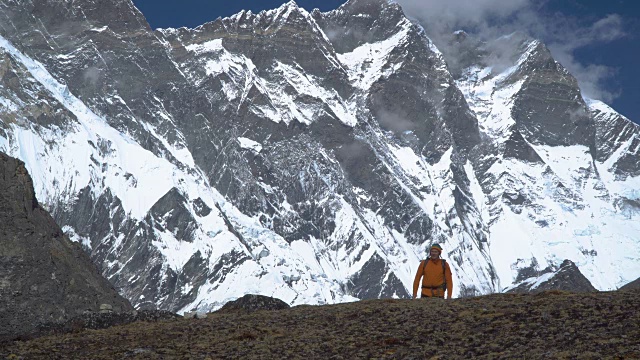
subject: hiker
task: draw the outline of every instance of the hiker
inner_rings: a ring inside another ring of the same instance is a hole
[[[422,279],[422,285],[421,298],[444,298],[445,288],[447,292],[447,299],[451,299],[452,289],[452,276],[449,264],[443,259],[439,259],[443,248],[438,244],[433,244],[430,248],[430,255],[428,259],[421,261],[417,272],[415,278],[413,286],[413,299],[416,299],[421,277]]]

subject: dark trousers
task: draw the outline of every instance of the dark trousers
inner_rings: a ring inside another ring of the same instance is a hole
[[[443,287],[432,287],[434,288],[427,287],[423,287],[421,293],[421,298],[427,298],[431,297],[436,298],[444,298],[446,291]],[[432,296],[425,295],[424,292],[425,292]]]
[[[428,298],[444,299],[444,296],[429,296],[422,294],[421,293],[421,298],[430,299]]]

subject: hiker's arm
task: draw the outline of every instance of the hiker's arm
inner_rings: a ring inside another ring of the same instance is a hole
[[[451,299],[452,293],[453,284],[452,277],[451,269],[450,268],[448,262],[446,264],[445,274],[447,287],[447,299]]]
[[[417,292],[420,284],[420,280],[422,276],[422,267],[423,269],[422,262],[421,262],[416,273],[413,286],[413,298],[414,300],[417,296]]]

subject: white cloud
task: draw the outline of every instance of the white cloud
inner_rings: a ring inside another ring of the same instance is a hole
[[[426,21],[430,28],[437,28],[441,29],[445,28],[456,29],[460,27],[481,26],[485,24],[493,18],[502,18],[507,17],[526,8],[529,4],[529,0],[476,0],[472,1],[464,0],[398,0],[397,2],[401,5],[407,14]]]
[[[620,95],[620,91],[606,85],[618,71],[613,68],[576,58],[575,51],[588,46],[610,42],[625,36],[623,17],[617,14],[610,14],[594,22],[565,14],[544,12],[545,1],[521,0],[396,0],[403,8],[407,15],[421,23],[431,38],[446,55],[452,31],[463,29],[479,40],[486,41],[517,31],[521,32],[543,41],[551,51],[555,59],[565,66],[577,79],[585,96],[609,102]]]

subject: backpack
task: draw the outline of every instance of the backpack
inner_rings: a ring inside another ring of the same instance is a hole
[[[446,278],[446,260],[444,259],[440,259],[441,261],[443,272],[443,277],[444,281],[442,287],[445,292],[447,288],[446,285],[447,285]],[[426,267],[427,261],[430,259],[428,258],[424,260],[423,261],[422,272],[424,275],[424,268]]]

